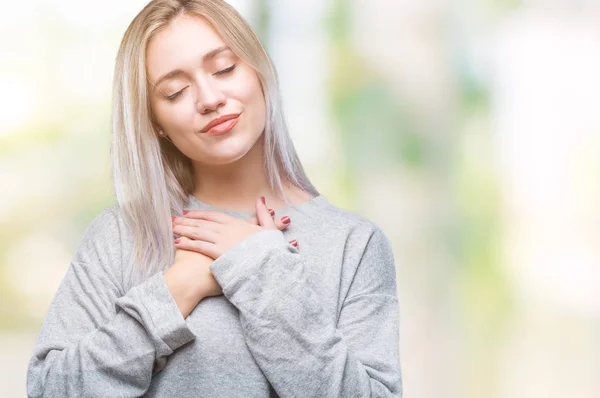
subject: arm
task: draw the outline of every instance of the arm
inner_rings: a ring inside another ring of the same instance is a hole
[[[122,287],[120,234],[116,217],[109,209],[105,209],[90,225],[49,308],[36,342],[27,372],[27,393],[29,397],[78,397],[109,396],[130,397],[143,395],[150,385],[152,374],[165,366],[167,357],[176,349],[194,338],[182,316],[167,287],[162,273],[158,273],[123,295]]]
[[[337,321],[326,315],[308,273],[309,264],[305,264],[303,256],[286,242],[282,233],[274,230],[263,231],[251,236],[217,259],[211,267],[226,296],[240,311],[240,317],[247,344],[264,373],[278,394],[283,397],[401,397],[402,387],[399,359],[398,307],[394,259],[389,242],[380,230],[376,229],[370,235]]]

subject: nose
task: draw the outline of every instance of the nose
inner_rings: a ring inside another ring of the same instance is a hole
[[[209,113],[224,105],[226,101],[226,97],[219,87],[217,82],[209,78],[204,78],[202,81],[197,91],[196,109],[203,114]]]

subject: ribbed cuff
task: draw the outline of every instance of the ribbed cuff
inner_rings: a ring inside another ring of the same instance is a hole
[[[148,280],[148,282],[144,287],[145,300],[142,302],[148,310],[158,336],[173,350],[174,350],[194,339],[195,335],[190,330],[166,284],[163,272],[159,272]]]
[[[233,295],[242,288],[244,282],[249,280],[255,273],[255,267],[259,266],[269,259],[270,255],[273,250],[281,249],[286,247],[286,245],[295,250],[295,248],[287,243],[282,232],[278,230],[263,230],[252,235],[240,242],[225,253],[216,259],[210,267],[210,270],[222,288],[224,295],[231,300]]]
[[[129,290],[126,295],[118,299],[116,305],[142,322],[149,334],[153,337],[157,350],[157,356],[169,355],[176,349],[193,340],[195,336],[189,328],[167,286],[162,272],[158,272],[143,283]]]

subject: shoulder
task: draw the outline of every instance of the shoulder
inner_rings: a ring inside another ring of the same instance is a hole
[[[113,204],[104,208],[92,218],[85,231],[80,245],[92,244],[98,246],[106,245],[109,246],[114,246],[115,243],[120,241],[120,238],[122,226],[122,219],[118,204]]]
[[[93,217],[86,230],[85,236],[89,235],[95,238],[99,238],[103,237],[109,240],[113,241],[118,238],[117,240],[128,239],[130,230],[123,211],[117,202],[104,208]]]
[[[362,215],[342,208],[335,205],[324,199],[316,210],[311,214],[313,221],[324,225],[335,226],[340,226],[348,229],[352,231],[370,235],[377,234],[384,235],[382,230],[376,223]]]
[[[103,274],[110,275],[116,280],[120,282],[122,274],[121,266],[122,264],[122,224],[118,204],[114,204],[104,208],[92,218],[84,233],[73,259],[72,264],[77,268],[91,274]]]
[[[364,251],[368,246],[373,247],[378,247],[380,250],[391,251],[391,243],[388,237],[378,224],[362,215],[339,207],[324,199],[318,208],[310,214],[311,224],[320,229],[323,233],[335,231],[346,237],[346,244],[351,246],[354,250]]]
[[[385,232],[373,221],[359,214],[329,204],[323,207],[319,215],[323,225],[331,225],[335,226],[320,232],[325,233],[338,230],[340,234],[335,238],[343,241],[344,249],[344,258],[346,273],[351,276],[352,295],[379,294],[396,295],[396,265],[391,242]]]
[[[118,228],[118,224],[119,210],[118,204],[113,204],[104,208],[92,218],[92,219],[86,230],[86,234],[100,234],[113,231]]]

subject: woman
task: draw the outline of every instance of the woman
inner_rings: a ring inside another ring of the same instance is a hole
[[[40,332],[27,373],[28,396],[127,397],[139,396],[184,397],[399,397],[402,389],[398,348],[398,308],[394,260],[388,239],[374,223],[333,206],[310,185],[288,135],[281,107],[275,69],[251,28],[232,7],[220,0],[154,0],[132,21],[121,43],[114,76],[113,143],[113,177],[118,204],[108,207],[92,221],[54,298]]]

